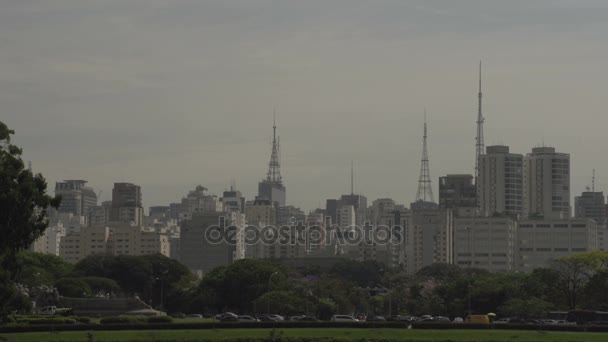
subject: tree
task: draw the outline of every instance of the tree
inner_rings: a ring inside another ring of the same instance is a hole
[[[259,297],[254,302],[258,312],[277,313],[292,316],[290,315],[302,314],[305,312],[306,304],[306,299],[291,291],[270,291]]]
[[[87,297],[91,296],[93,292],[87,282],[81,279],[75,278],[65,278],[56,282],[55,285],[60,295],[66,297],[78,298]]]
[[[607,252],[593,252],[573,254],[560,258],[553,263],[553,268],[558,272],[558,280],[557,285],[566,297],[568,305],[571,310],[577,308],[579,298],[586,284],[593,275],[599,270],[606,267],[607,261]]]
[[[26,248],[43,234],[48,225],[46,209],[50,206],[55,208],[59,206],[60,198],[47,195],[46,191],[47,185],[45,180],[41,174],[33,175],[31,171],[25,167],[21,158],[22,150],[11,143],[11,136],[15,133],[0,121],[0,233],[2,237],[0,241],[0,282],[6,284],[12,283],[18,275],[19,265],[16,259],[18,252]],[[17,291],[1,291],[0,296],[0,316],[6,314],[9,309],[9,305],[17,295]]]

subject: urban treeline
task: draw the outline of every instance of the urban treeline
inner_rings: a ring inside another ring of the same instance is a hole
[[[530,273],[492,273],[478,269],[462,269],[455,265],[437,264],[425,267],[414,274],[408,274],[398,269],[389,269],[373,261],[362,262],[344,259],[326,269],[315,265],[293,268],[268,260],[239,260],[229,265],[215,268],[200,280],[182,264],[161,255],[137,256],[90,256],[73,265],[55,256],[22,251],[16,258],[22,269],[14,281],[31,290],[32,297],[40,286],[55,286],[61,295],[78,298],[110,295],[124,297],[136,296],[157,308],[164,308],[168,313],[203,314],[211,315],[227,311],[244,314],[278,313],[285,315],[309,315],[328,320],[333,314],[360,313],[390,317],[398,315],[441,315],[451,317],[463,317],[468,311],[468,291],[470,286],[472,312],[485,313],[494,312],[503,317],[516,317],[527,318],[542,317],[550,311],[566,311],[576,308],[608,310],[608,294],[604,290],[608,285],[608,252],[589,252],[563,257],[548,268],[537,269]],[[31,301],[17,296],[9,309],[27,313],[31,308]],[[161,292],[161,278],[164,283],[164,296]],[[47,305],[55,304],[47,298]],[[38,294],[38,301],[45,297]]]

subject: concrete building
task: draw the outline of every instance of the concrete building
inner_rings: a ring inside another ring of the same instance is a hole
[[[536,268],[549,267],[551,262],[556,259],[570,254],[598,250],[598,230],[597,225],[593,219],[577,219],[561,220],[557,219],[551,220],[544,219],[542,220],[521,220],[519,223],[517,237],[517,254],[516,266],[517,270],[525,272],[530,272]]]
[[[271,201],[274,205],[278,207],[282,207],[286,205],[286,188],[281,181],[268,180],[266,179],[258,183],[258,197],[267,199]]]
[[[496,146],[487,146],[486,153],[479,156],[479,174],[477,182],[477,193],[480,212],[481,216],[491,216],[495,214],[505,214],[514,217],[522,214],[523,210],[523,156],[520,154],[509,153],[509,147],[498,145]]]
[[[449,174],[446,176],[439,178],[439,203],[440,207],[447,208],[470,207],[476,207],[476,187],[473,182],[473,175],[467,174]]]
[[[99,254],[107,254],[107,243],[110,231],[109,227],[82,227],[79,232],[68,233],[63,237],[61,238],[60,247],[60,257],[69,262],[75,263],[88,256]]]
[[[156,218],[172,217],[171,216],[171,210],[170,206],[153,206],[149,207],[149,217]]]
[[[301,222],[303,224],[305,221],[306,216],[304,212],[300,208],[293,206],[286,206],[282,207],[278,207],[277,212],[277,225],[296,225]]]
[[[336,222],[339,227],[343,229],[347,229],[348,228],[356,225],[356,214],[355,209],[353,205],[341,205],[337,212]]]
[[[454,263],[462,268],[466,268],[470,267],[486,270],[490,272],[506,272],[514,270],[516,258],[517,228],[517,222],[513,219],[509,217],[463,217],[454,219]]]
[[[606,222],[606,207],[605,198],[602,192],[598,192],[586,191],[579,196],[575,197],[575,218],[590,218],[595,220],[598,225],[604,225]]]
[[[232,185],[230,191],[224,191],[221,201],[223,202],[224,209],[228,211],[237,211],[243,213],[245,212],[245,199],[240,191],[235,190]]]
[[[108,207],[101,205],[103,206],[94,206],[89,209],[87,222],[89,226],[105,226],[109,224],[109,219],[110,211]]]
[[[45,230],[44,234],[35,241],[30,247],[30,251],[38,253],[49,254],[57,256],[61,255],[60,254],[60,242],[62,237],[66,235],[66,231],[61,222],[58,225],[50,226]]]
[[[453,215],[451,209],[441,208],[436,203],[419,201],[411,204],[411,221],[408,228],[407,245],[407,249],[408,272],[414,273],[421,269],[434,263],[453,263]]]
[[[526,154],[524,165],[524,204],[523,213],[525,217],[542,217],[546,219],[570,219],[570,158],[569,154],[555,152],[555,148],[551,147],[537,147],[532,149],[532,153]]]
[[[236,248],[236,244],[224,240],[219,238],[224,234],[226,228],[234,224],[229,220],[230,214],[226,212],[194,212],[191,219],[181,221],[180,250],[180,261],[191,270],[201,276],[207,273],[218,266],[224,266],[232,263],[235,257]],[[209,240],[213,236],[218,237],[218,240]]]
[[[92,255],[100,254],[115,255],[139,255],[160,254],[170,257],[170,247],[169,240],[167,235],[151,231],[145,231],[140,227],[122,223],[111,227],[101,226],[83,227],[80,232],[68,234],[61,239],[60,250],[60,256],[70,262],[77,262],[86,257]]]
[[[143,223],[143,212],[141,192],[141,187],[131,183],[114,183],[114,187],[112,193],[112,204],[109,217],[110,222],[125,223],[135,226],[141,226]]]
[[[86,216],[89,210],[89,208],[97,205],[97,196],[93,189],[84,185],[88,182],[85,180],[65,180],[62,182],[56,182],[55,191],[55,195],[61,196],[62,200],[58,209],[59,213],[70,213],[76,216]]]

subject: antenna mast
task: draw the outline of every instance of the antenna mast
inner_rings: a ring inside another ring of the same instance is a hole
[[[484,118],[482,112],[482,98],[481,75],[481,60],[479,63],[479,80],[478,103],[478,110],[477,125],[476,148],[475,171],[475,183],[479,191],[478,177],[479,179],[479,162],[480,156],[484,154],[484,139],[483,128]],[[480,197],[478,192],[477,201],[477,208],[480,208],[479,197]]]
[[[420,176],[416,198],[416,201],[427,201],[434,202],[432,190],[432,185],[430,177],[429,166],[428,154],[427,147],[427,132],[426,113],[426,109],[424,109],[424,122],[423,145]]]

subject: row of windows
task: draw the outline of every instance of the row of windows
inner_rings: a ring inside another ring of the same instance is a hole
[[[537,253],[538,252],[549,252],[553,250],[553,251],[566,252],[570,249],[566,248],[536,248]],[[534,249],[529,247],[523,247],[519,249],[519,250],[523,252],[529,252],[534,251]],[[574,252],[583,252],[587,250],[586,248],[572,248],[571,251]]]

